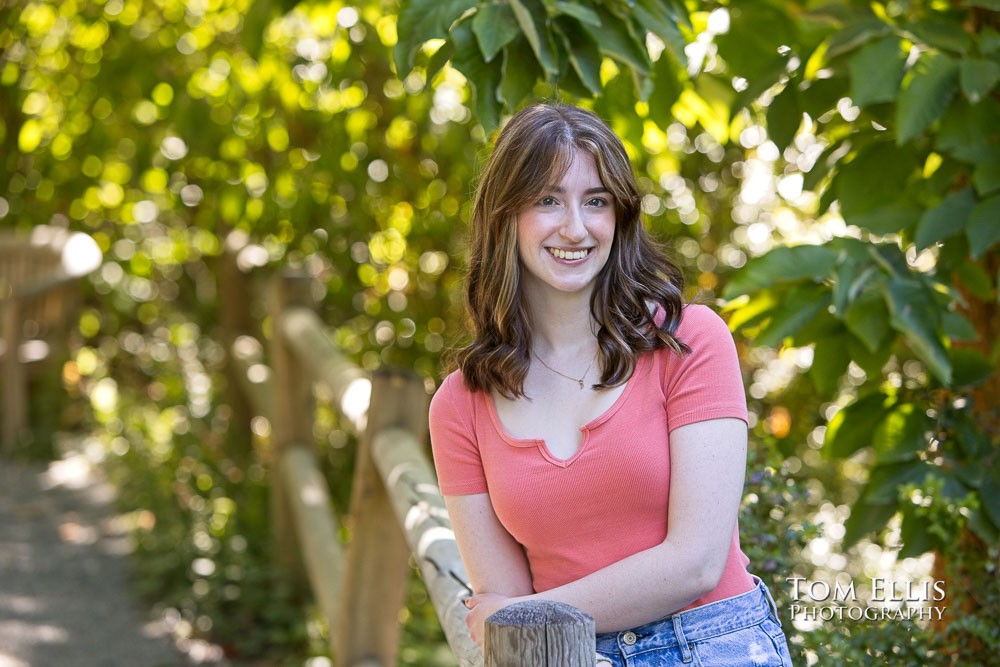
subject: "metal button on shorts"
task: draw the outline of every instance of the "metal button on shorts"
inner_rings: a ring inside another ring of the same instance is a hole
[[[637,640],[637,637],[635,633],[631,631],[627,631],[623,636],[624,643],[630,646],[635,644]]]

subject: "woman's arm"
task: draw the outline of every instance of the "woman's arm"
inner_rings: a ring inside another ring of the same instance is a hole
[[[688,424],[670,431],[670,486],[667,536],[661,544],[625,558],[580,579],[550,590],[505,601],[505,605],[528,599],[544,599],[568,603],[594,617],[597,633],[619,631],[657,620],[687,605],[715,588],[723,572],[728,556],[742,495],[747,453],[747,428],[744,421],[734,418],[718,418]],[[499,607],[492,603],[486,608],[491,612]]]
[[[444,495],[446,507],[456,535],[458,548],[474,593],[493,593],[509,597],[525,596],[534,593],[528,562],[522,546],[508,533],[495,514],[488,493],[479,493],[466,495]]]

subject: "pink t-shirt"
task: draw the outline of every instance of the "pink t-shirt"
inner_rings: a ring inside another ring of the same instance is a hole
[[[617,401],[603,414],[583,426],[580,447],[565,461],[552,456],[543,440],[512,437],[503,427],[490,394],[469,391],[459,370],[448,375],[431,401],[429,423],[434,461],[443,495],[488,493],[497,516],[506,529],[525,549],[536,593],[572,582],[623,558],[661,543],[667,534],[670,471],[668,432],[682,425],[712,418],[733,417],[747,421],[748,413],[736,348],[726,322],[706,305],[685,305],[676,335],[692,349],[683,359],[667,348],[640,354],[634,373]],[[734,529],[725,569],[716,588],[688,605],[686,609],[747,592],[756,585],[746,568],[749,561],[740,548],[738,524]]]

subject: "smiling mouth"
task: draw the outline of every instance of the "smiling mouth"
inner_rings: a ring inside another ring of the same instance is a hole
[[[582,259],[588,255],[594,248],[589,248],[572,251],[567,251],[555,248],[547,247],[547,251],[552,255],[557,258],[565,260],[575,260]]]

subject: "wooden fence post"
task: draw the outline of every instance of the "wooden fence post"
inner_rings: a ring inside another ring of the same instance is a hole
[[[270,296],[271,334],[270,353],[273,375],[273,407],[271,427],[272,432],[271,521],[277,560],[289,572],[301,573],[301,564],[288,493],[278,467],[284,452],[295,445],[311,446],[313,417],[311,383],[309,377],[303,372],[282,332],[280,321],[285,311],[292,306],[311,306],[309,277],[300,273],[282,272],[272,282]]]
[[[15,443],[26,424],[27,406],[27,390],[25,370],[19,359],[19,351],[21,342],[22,324],[18,297],[14,294],[8,294],[6,298],[0,300],[0,309],[2,309],[2,328],[5,347],[2,370],[3,376],[2,446],[0,451],[7,455],[12,454]]]
[[[485,667],[594,667],[596,648],[595,622],[587,613],[567,604],[544,600],[514,603],[499,610],[487,618],[485,625]]]
[[[330,630],[337,633],[335,663],[340,667],[353,667],[361,661],[375,659],[385,667],[396,666],[400,630],[398,614],[405,601],[408,575],[409,548],[394,512],[392,504],[371,454],[372,441],[381,430],[391,428],[405,428],[422,441],[426,436],[428,397],[422,381],[412,373],[384,369],[373,373],[371,398],[366,432],[359,445],[352,489],[351,515],[347,523],[352,534],[347,557],[342,595],[341,627]]]
[[[241,389],[243,379],[239,376],[246,371],[232,355],[233,345],[238,336],[251,333],[250,301],[247,277],[239,270],[234,253],[226,246],[215,261],[221,340],[227,352],[225,370],[227,381],[226,400],[232,410],[227,437],[227,452],[237,465],[245,465],[248,460],[252,435],[249,422],[253,416],[253,409]]]

